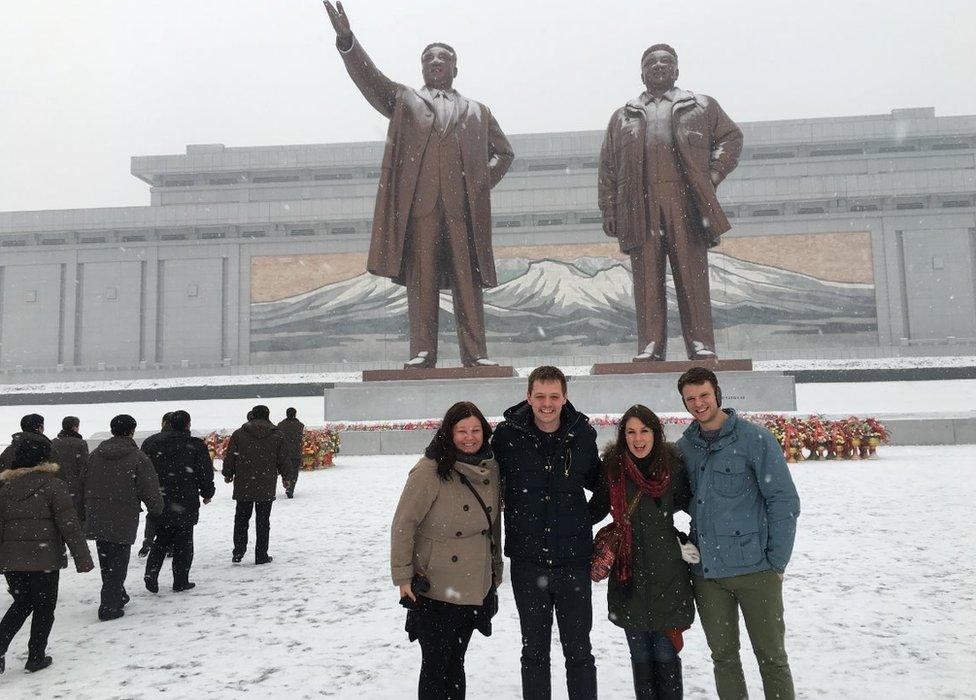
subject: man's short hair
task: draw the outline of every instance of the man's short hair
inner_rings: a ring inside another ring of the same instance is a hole
[[[683,388],[687,385],[697,385],[706,383],[710,383],[714,391],[718,394],[719,387],[716,375],[713,371],[703,367],[693,367],[685,372],[679,377],[677,386],[679,393],[683,399]]]
[[[651,46],[644,51],[641,58],[641,64],[642,66],[646,57],[650,54],[656,51],[665,51],[671,54],[674,58],[676,63],[678,61],[678,57],[674,48],[667,44],[663,43],[659,43]]]
[[[113,436],[129,436],[133,434],[137,426],[137,422],[131,415],[125,414],[121,414],[116,416],[111,420],[110,425],[111,432]]]
[[[186,411],[180,409],[169,414],[169,424],[172,429],[176,431],[184,431],[188,429],[191,422],[191,415]]]
[[[547,382],[558,381],[561,386],[563,394],[567,395],[567,381],[563,372],[558,368],[554,366],[541,366],[534,369],[530,374],[528,380],[528,393],[531,394],[535,382]]]
[[[296,409],[292,407],[290,407],[286,409],[286,417],[291,419],[296,417],[297,413]]]
[[[421,59],[422,61],[425,54],[431,49],[435,47],[439,47],[444,49],[451,53],[452,57],[456,65],[457,61],[457,54],[454,48],[446,43],[438,42],[433,42],[424,48],[421,54]]]
[[[65,416],[62,421],[62,429],[66,431],[76,431],[80,425],[80,418],[73,416]]]
[[[173,412],[167,412],[162,415],[161,422],[164,427],[170,427],[170,419]]]
[[[253,407],[251,412],[255,420],[256,419],[269,419],[270,415],[270,410],[267,406],[263,405],[257,405]]]
[[[34,413],[23,416],[20,421],[20,427],[23,432],[38,432],[38,430],[44,426],[44,419],[41,415]]]

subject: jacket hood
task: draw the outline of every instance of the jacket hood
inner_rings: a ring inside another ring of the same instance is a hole
[[[532,408],[526,399],[508,409],[502,414],[506,421],[525,429],[529,429],[534,420]],[[567,400],[561,411],[559,431],[563,431],[567,426],[574,423],[580,419],[588,420],[587,416],[577,411],[571,402]]]
[[[138,450],[138,448],[133,438],[126,436],[114,436],[104,441],[98,446],[97,451],[105,458],[111,461],[117,461]]]
[[[7,469],[0,473],[0,480],[3,484],[3,496],[12,500],[22,501],[32,496],[46,483],[47,480],[33,475],[48,474],[56,474],[60,468],[58,464],[50,462],[45,462],[35,466],[13,469]]]
[[[260,439],[266,438],[272,433],[276,431],[277,427],[267,419],[255,419],[243,424],[242,429],[254,437]]]

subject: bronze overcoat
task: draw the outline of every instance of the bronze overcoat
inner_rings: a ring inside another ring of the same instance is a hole
[[[370,273],[391,279],[398,284],[405,284],[404,251],[410,210],[425,149],[434,127],[434,110],[427,98],[418,90],[392,81],[379,71],[355,38],[350,49],[340,53],[351,78],[370,104],[390,120],[376,198],[367,268]],[[478,281],[484,288],[497,285],[491,238],[491,213],[490,190],[504,176],[514,157],[511,145],[486,106],[457,94],[457,127],[469,215],[468,227],[477,264]]]
[[[715,100],[707,96],[677,89],[672,108],[673,144],[700,218],[699,225],[710,245],[717,245],[719,236],[732,228],[718,201],[710,172],[717,172],[720,182],[736,167],[743,143],[742,132]],[[647,126],[643,102],[638,97],[614,112],[608,125],[602,147],[598,180],[598,201],[605,223],[609,218],[615,221],[615,236],[623,253],[628,253],[642,245],[649,230],[645,200],[649,194],[645,176],[645,143]]]

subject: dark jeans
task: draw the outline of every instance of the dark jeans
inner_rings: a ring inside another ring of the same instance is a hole
[[[522,639],[521,669],[523,698],[527,700],[544,700],[551,697],[551,678],[550,653],[552,622],[554,609],[565,661],[567,685],[570,700],[591,700],[597,697],[596,669],[589,638],[592,622],[590,566],[588,562],[550,568],[514,559],[511,563],[511,577],[514,596],[520,620]]]
[[[648,664],[655,663],[661,664],[670,663],[678,660],[678,653],[667,635],[659,631],[649,631],[630,629],[625,629],[626,636],[629,647],[632,662]]]
[[[9,572],[5,575],[13,602],[0,622],[0,656],[5,655],[13,638],[23,625],[28,617],[33,613],[28,648],[28,661],[39,661],[44,658],[49,635],[54,622],[54,614],[57,602],[59,581],[59,570],[50,572]]]
[[[162,523],[157,524],[155,537],[149,554],[147,558],[145,576],[156,581],[162,568],[168,550],[172,548],[173,556],[172,566],[174,587],[185,585],[188,581],[193,558],[193,525],[185,520],[180,522]]]
[[[422,653],[422,662],[418,687],[418,700],[463,700],[466,688],[464,665],[464,656],[475,627],[476,613],[480,606],[458,605],[418,596],[419,612],[416,630]]]
[[[124,586],[131,550],[131,545],[97,540],[96,545],[102,581],[99,616],[115,614],[123,608],[127,597]]]
[[[270,530],[270,517],[273,501],[256,502],[252,501],[237,501],[236,506],[234,526],[234,545],[233,554],[243,556],[247,549],[249,525],[252,511],[256,511],[256,533],[255,558],[259,560],[267,557],[269,544]]]

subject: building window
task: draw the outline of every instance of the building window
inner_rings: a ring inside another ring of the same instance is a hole
[[[13,240],[4,240],[0,242],[0,246],[5,247],[18,247],[27,245],[27,241],[22,239],[15,239]]]
[[[356,233],[356,228],[351,226],[347,227],[336,227],[331,229],[331,233],[335,235],[350,235]]]
[[[850,212],[861,212],[878,211],[879,209],[878,204],[855,204],[850,207]]]
[[[253,178],[253,182],[258,184],[273,183],[295,182],[299,180],[299,176],[295,175],[289,175],[287,176],[284,175],[280,176],[260,176]]]
[[[752,212],[752,215],[757,217],[764,216],[775,216],[781,214],[780,210],[776,209],[760,209]]]
[[[175,233],[173,234],[164,234],[160,235],[160,240],[163,241],[184,240],[188,239],[186,234]]]
[[[795,158],[797,155],[793,152],[760,152],[752,154],[752,159],[755,160],[780,159]]]
[[[900,202],[896,203],[895,210],[914,210],[926,208],[924,202]]]
[[[305,228],[303,229],[294,229],[289,232],[289,235],[296,236],[311,236],[316,234],[314,229]]]
[[[222,178],[213,178],[208,181],[209,185],[232,185],[238,183],[238,179],[231,177],[226,177]]]
[[[540,171],[552,171],[567,170],[569,166],[565,163],[535,163],[533,164],[529,164],[527,170],[531,172]]]
[[[120,241],[124,243],[129,242],[142,242],[146,241],[146,237],[142,235],[131,235],[127,236],[123,236]]]
[[[164,187],[182,187],[193,186],[195,180],[191,179],[175,179],[164,181]]]
[[[821,214],[825,213],[825,209],[822,207],[801,207],[797,209],[797,214],[803,215],[806,214]]]
[[[353,179],[353,173],[322,173],[314,175],[314,180],[321,181],[349,180]]]
[[[63,245],[67,242],[63,239],[45,239],[40,241],[40,245]]]
[[[584,216],[579,218],[579,224],[602,224],[603,220],[601,216]]]
[[[599,167],[599,161],[586,161],[581,165],[585,169],[591,169]]]
[[[813,150],[809,153],[812,157],[831,156],[856,155],[860,155],[864,154],[864,150],[861,148],[837,148],[835,149],[819,149]]]
[[[944,208],[964,208],[972,206],[972,202],[965,200],[949,200],[942,202],[941,206]]]
[[[499,220],[494,223],[494,228],[513,228],[522,226],[522,222],[519,220]]]
[[[968,149],[973,148],[971,144],[964,142],[954,142],[950,143],[946,143],[934,144],[931,146],[931,150],[941,151],[942,150],[951,150]]]
[[[88,244],[105,243],[106,239],[103,237],[82,237],[79,242],[83,244]]]
[[[266,236],[266,232],[262,230],[252,230],[250,231],[244,231],[240,234],[242,238],[253,238],[264,237]]]
[[[542,226],[546,226],[561,225],[564,223],[562,219],[554,218],[542,218],[544,219],[539,219],[537,225]]]
[[[883,146],[879,148],[879,153],[891,153],[908,152],[912,152],[917,150],[915,146],[907,145],[909,146]]]
[[[200,239],[204,240],[221,239],[225,238],[225,232],[221,231],[205,231],[200,233]]]

